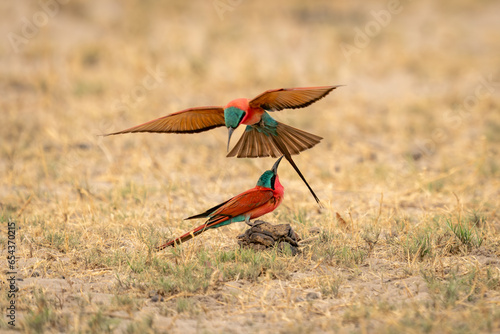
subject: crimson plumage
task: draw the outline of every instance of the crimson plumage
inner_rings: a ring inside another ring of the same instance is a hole
[[[254,219],[273,211],[280,205],[284,195],[284,188],[279,181],[277,170],[279,164],[282,158],[279,158],[275,163],[271,169],[263,173],[259,179],[256,186],[200,214],[185,219],[209,218],[206,222],[181,236],[162,245],[156,249],[160,250],[170,246],[175,246],[188,240],[208,229],[217,228],[234,222],[245,221],[248,225],[250,220]]]

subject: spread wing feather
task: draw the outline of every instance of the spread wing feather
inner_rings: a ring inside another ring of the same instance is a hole
[[[168,115],[121,131],[107,134],[104,136],[128,133],[145,132],[168,133],[196,133],[205,131],[225,125],[224,115],[224,111],[223,107],[215,106],[210,106],[206,107],[199,107],[191,108],[174,113]]]
[[[254,108],[260,107],[266,110],[273,111],[278,111],[284,109],[293,109],[306,107],[329,94],[330,92],[341,85],[335,86],[308,87],[298,88],[285,88],[269,90],[259,95],[249,102],[250,106]]]

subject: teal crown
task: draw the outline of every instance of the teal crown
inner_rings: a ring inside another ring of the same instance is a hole
[[[274,189],[274,185],[275,175],[273,171],[269,170],[268,170],[262,174],[259,179],[257,183],[257,186],[259,186]]]
[[[245,111],[236,107],[229,107],[224,110],[224,114],[226,127],[231,128],[237,128],[241,121],[245,115]]]

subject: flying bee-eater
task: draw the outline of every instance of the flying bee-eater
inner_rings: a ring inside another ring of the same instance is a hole
[[[280,89],[269,90],[252,99],[241,98],[233,100],[225,106],[210,106],[189,108],[121,131],[110,133],[106,135],[142,132],[171,133],[197,133],[223,126],[228,127],[228,152],[232,133],[239,125],[246,125],[245,131],[233,149],[228,153],[226,157],[250,158],[270,156],[276,158],[282,155],[286,158],[306,185],[316,201],[320,203],[318,198],[293,160],[291,156],[313,147],[323,138],[276,121],[267,113],[287,109],[293,109],[306,107],[324,97],[339,86],[329,86]]]
[[[217,228],[223,226],[236,222],[244,221],[251,226],[250,220],[256,218],[273,211],[280,205],[284,195],[284,187],[280,184],[277,172],[279,163],[283,157],[280,157],[275,163],[271,169],[264,172],[259,178],[256,186],[200,214],[186,218],[186,219],[209,218],[206,222],[187,233],[157,248],[157,250],[161,250],[169,246],[175,246],[186,241],[191,239],[209,229]]]

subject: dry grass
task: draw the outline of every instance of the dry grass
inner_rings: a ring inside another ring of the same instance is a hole
[[[6,37],[0,48],[0,73],[2,129],[0,136],[0,184],[1,244],[7,246],[7,220],[17,221],[18,286],[16,328],[26,332],[236,332],[472,333],[500,331],[500,213],[500,133],[499,62],[500,46],[499,3],[494,1],[402,1],[402,11],[347,62],[339,45],[354,44],[355,30],[375,20],[370,12],[387,8],[386,1],[334,4],[330,1],[242,2],[219,18],[212,1],[195,2],[103,1],[92,3],[76,0],[68,3],[15,54]],[[104,138],[96,136],[191,106],[223,104],[235,97],[252,97],[269,88],[347,84],[305,110],[283,111],[276,115],[280,120],[324,137],[322,143],[295,159],[326,207],[320,211],[303,184],[287,163],[280,166],[280,178],[287,192],[282,206],[264,219],[274,223],[289,223],[304,238],[302,255],[291,257],[274,252],[260,253],[238,249],[235,237],[244,230],[243,223],[207,232],[178,249],[153,252],[154,246],[189,229],[195,222],[182,220],[253,186],[261,172],[272,165],[272,159],[224,159],[226,132],[220,129],[200,135],[127,135]],[[42,9],[38,3],[2,2],[2,37],[11,32],[22,34],[23,17],[31,18]],[[161,71],[159,82],[151,81],[151,69]],[[3,291],[0,306],[4,311],[9,300]],[[0,321],[2,331],[10,329],[4,316]]]

